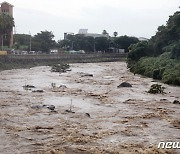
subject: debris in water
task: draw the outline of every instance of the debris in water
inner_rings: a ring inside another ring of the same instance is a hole
[[[37,88],[35,86],[31,85],[26,85],[26,83],[23,87],[24,90],[31,90],[31,88]]]
[[[81,72],[80,75],[81,73],[81,77],[93,77],[93,74],[85,73]]]
[[[46,107],[48,108],[48,109],[52,111],[54,111],[55,107],[54,105],[50,105]]]
[[[51,72],[57,72],[62,73],[68,71],[66,70],[70,71],[69,67],[70,69],[70,65],[68,64],[56,64],[58,65],[53,65],[51,69]]]
[[[34,90],[31,92],[35,92],[42,93],[45,91],[41,90]]]
[[[85,113],[86,116],[90,118],[91,117],[89,113]]]
[[[173,104],[180,104],[180,101],[176,100],[175,101],[174,99]]]
[[[64,88],[68,88],[64,85],[60,85],[59,88],[66,89]]]
[[[35,129],[53,129],[53,127],[45,127],[39,126],[35,126]]]
[[[76,113],[72,111],[72,100],[71,98],[71,103],[69,109],[65,110],[65,112],[72,113]]]
[[[27,88],[37,88],[35,86],[31,85],[25,85],[22,87]]]
[[[155,84],[151,85],[151,86],[148,92],[149,93],[154,94],[158,94],[159,93],[164,94],[164,89],[166,88],[161,86],[163,85],[158,84]]]

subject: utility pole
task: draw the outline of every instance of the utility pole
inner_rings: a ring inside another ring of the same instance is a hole
[[[74,44],[74,42],[72,40],[71,46],[71,50],[73,50]]]
[[[30,50],[29,48],[30,51],[28,52],[31,52],[32,45],[31,34],[29,31],[30,37]]]
[[[94,42],[93,47],[94,53],[96,53],[96,49],[95,42],[95,36],[94,38]]]
[[[1,41],[2,45],[1,43],[2,50],[3,52],[3,33],[2,35],[2,40],[1,38],[2,43]]]

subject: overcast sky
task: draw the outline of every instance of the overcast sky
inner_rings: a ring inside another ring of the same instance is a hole
[[[28,34],[29,32],[33,35],[41,31],[47,30],[52,31],[55,36],[55,40],[63,39],[64,32],[69,32],[78,33],[78,29],[88,29],[88,33],[101,33],[105,29],[112,36],[114,31],[117,31],[120,36],[124,35],[149,38],[155,34],[158,26],[165,24],[168,19],[174,12],[179,10],[180,0],[7,0],[10,4],[14,5],[14,18],[16,27],[15,29],[17,34],[21,33]]]

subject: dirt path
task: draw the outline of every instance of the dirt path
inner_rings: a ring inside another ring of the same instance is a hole
[[[162,149],[158,149],[157,146],[160,141],[180,141],[180,104],[173,104],[173,100],[180,100],[180,87],[175,87],[164,84],[166,94],[148,94],[149,86],[157,82],[152,82],[152,79],[134,75],[128,71],[124,62],[115,62],[113,63],[73,64],[71,66],[72,71],[61,74],[50,72],[50,67],[36,67],[29,69],[9,70],[0,72],[0,153],[4,154],[45,153],[55,153],[59,154],[64,153],[70,154],[89,153],[133,153],[165,153],[166,151]],[[132,84],[132,88],[116,88],[120,83],[126,81]],[[32,88],[28,90],[23,89],[23,85],[33,85],[37,88]],[[51,105],[56,106],[55,111],[51,111],[47,107]],[[179,151],[168,150],[169,153],[178,153]],[[94,76],[84,76],[85,73],[90,73]],[[37,90],[43,90],[43,92],[31,92]],[[52,83],[56,83],[53,89]],[[71,113],[69,111],[71,105]]]

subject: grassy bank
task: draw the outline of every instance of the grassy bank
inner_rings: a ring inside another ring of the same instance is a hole
[[[169,84],[177,85],[180,86],[180,27],[180,12],[178,11],[173,14],[175,15],[170,16],[168,21],[167,21],[166,25],[159,26],[156,35],[151,37],[151,39],[147,41],[143,41],[136,44],[134,44],[129,47],[128,60],[128,66],[132,72],[140,74],[157,79],[162,80],[162,82]]]
[[[161,81],[168,84],[179,85],[180,87],[180,61],[177,59],[173,59],[169,58],[171,53],[168,52],[163,54],[158,57],[144,57],[142,58],[129,69],[136,74],[141,74],[150,77],[154,79],[163,80]]]

